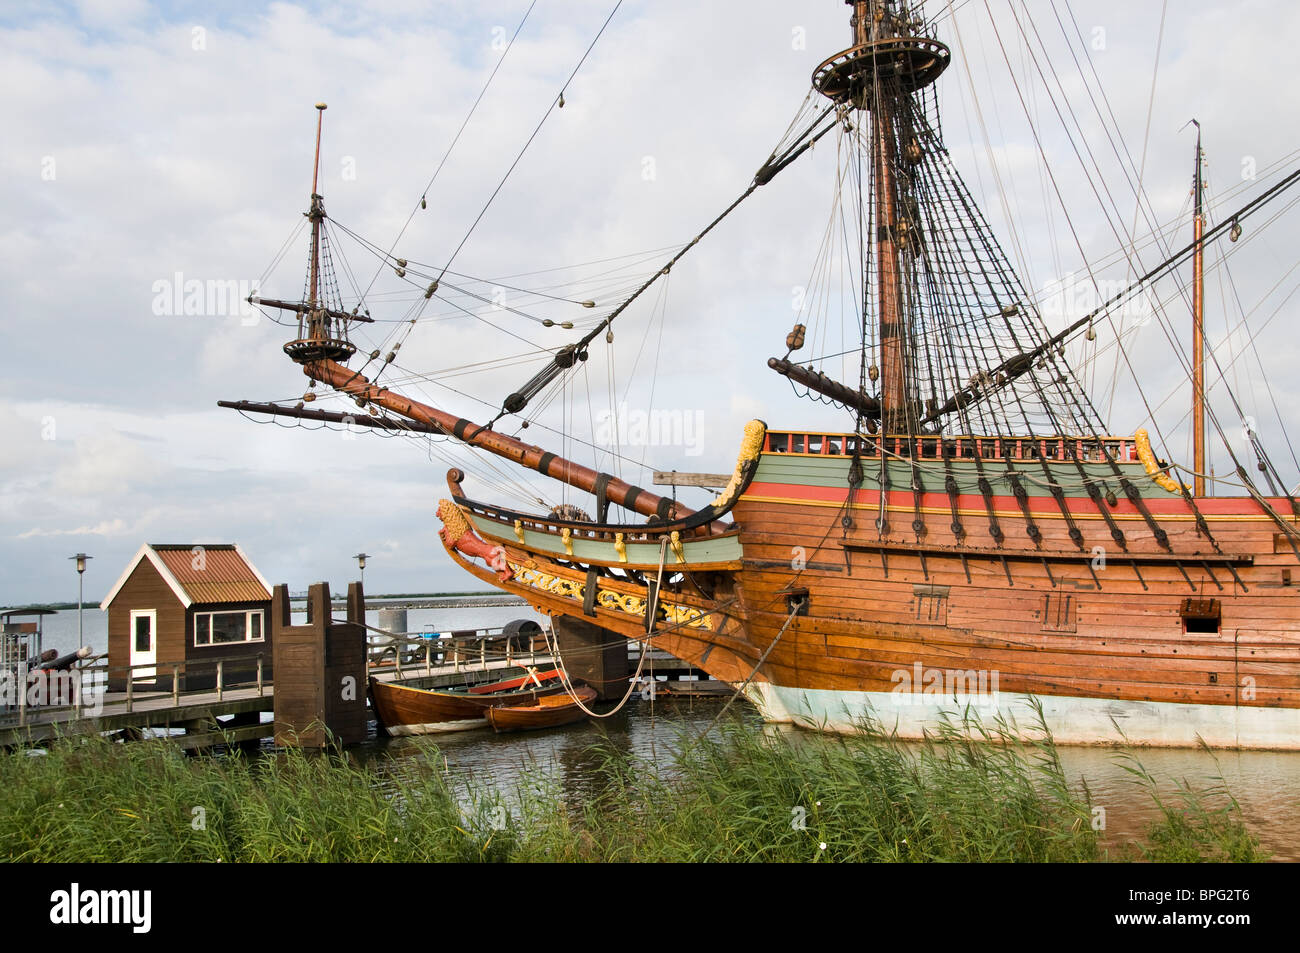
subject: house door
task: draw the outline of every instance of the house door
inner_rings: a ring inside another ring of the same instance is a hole
[[[156,677],[156,670],[152,665],[157,662],[156,627],[156,610],[131,610],[130,625],[130,663],[132,667],[131,678],[136,681],[153,681]],[[149,667],[135,668],[142,665]]]

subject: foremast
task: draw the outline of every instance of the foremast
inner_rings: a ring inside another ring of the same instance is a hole
[[[426,428],[430,428],[598,497],[600,514],[610,502],[656,521],[682,520],[697,512],[675,501],[647,491],[611,475],[581,465],[532,445],[384,388],[344,364],[357,352],[347,335],[351,321],[371,321],[369,317],[337,307],[330,307],[332,293],[337,300],[337,289],[332,287],[323,227],[326,216],[323,197],[319,192],[319,162],[325,102],[315,104],[318,114],[310,206],[307,216],[312,225],[307,284],[301,304],[256,297],[248,299],[255,304],[298,312],[298,337],[284,345],[284,350],[313,381],[323,383],[348,396],[373,417],[379,407]],[[312,417],[299,403],[297,409],[279,408],[276,413]],[[400,422],[390,429],[401,429]]]

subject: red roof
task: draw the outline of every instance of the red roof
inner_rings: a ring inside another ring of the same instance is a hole
[[[272,597],[266,581],[237,546],[230,544],[145,544],[132,560],[119,580],[101,604],[105,610],[142,560],[148,558],[181,602],[187,607],[194,604],[225,604],[267,601]]]
[[[253,568],[232,545],[216,546],[167,546],[154,544],[152,548],[194,603],[231,603],[269,600],[271,596]]]

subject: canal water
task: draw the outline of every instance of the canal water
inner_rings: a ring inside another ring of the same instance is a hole
[[[544,732],[500,736],[488,729],[437,736],[435,745],[446,766],[472,784],[487,785],[508,791],[544,776],[558,786],[568,800],[585,798],[600,760],[593,745],[604,739],[624,753],[669,768],[683,731],[695,735],[709,727],[724,703],[719,699],[659,698],[652,702],[637,695],[615,717]],[[1300,861],[1300,752],[1250,752],[1141,749],[1136,754],[1141,763],[1159,783],[1161,794],[1173,801],[1179,783],[1201,790],[1225,786],[1237,801],[1248,826],[1276,860]],[[1104,807],[1108,840],[1118,843],[1139,835],[1159,816],[1146,787],[1136,782],[1122,755],[1112,749],[1061,747],[1062,762],[1071,783],[1086,784],[1095,805]],[[408,610],[408,630],[427,631],[498,627],[516,618],[538,618],[526,607]],[[357,755],[381,768],[384,758],[425,758],[429,748],[411,739],[389,739],[372,734],[357,750]],[[45,617],[45,645],[66,652],[78,647],[76,609]],[[96,608],[84,610],[85,642],[97,652],[106,650],[106,617]],[[751,707],[741,701],[731,708],[757,730],[766,730]],[[366,621],[377,626],[377,612],[371,611]]]

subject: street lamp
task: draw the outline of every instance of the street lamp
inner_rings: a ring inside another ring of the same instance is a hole
[[[83,553],[79,553],[69,558],[75,561],[79,579],[78,614],[78,647],[84,645],[83,609],[83,591],[84,573],[87,561],[94,558]]]
[[[353,556],[358,560],[360,572],[360,581],[364,590],[364,571],[368,554],[361,552]]]

